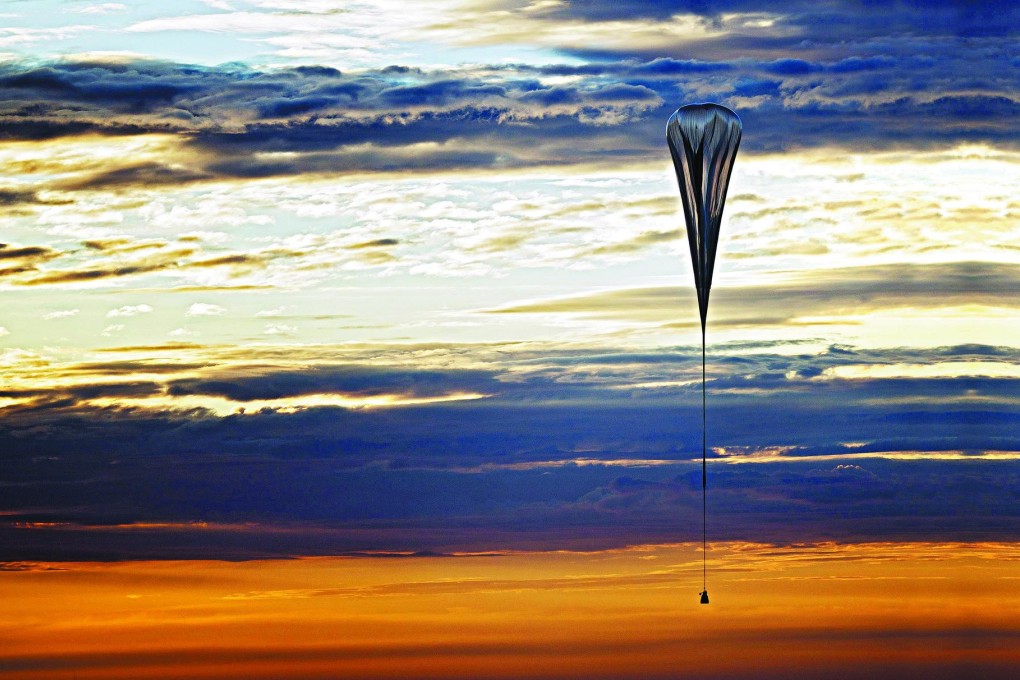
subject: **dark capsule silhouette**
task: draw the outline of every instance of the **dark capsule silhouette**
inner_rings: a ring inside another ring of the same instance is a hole
[[[737,115],[727,108],[713,103],[686,105],[672,114],[667,123],[667,139],[677,176],[685,215],[688,238],[692,259],[703,333],[706,325],[709,298],[719,236],[719,232],[728,185],[741,137],[741,123]]]
[[[707,589],[700,593],[700,603],[703,604],[709,604],[709,600],[708,596]]]

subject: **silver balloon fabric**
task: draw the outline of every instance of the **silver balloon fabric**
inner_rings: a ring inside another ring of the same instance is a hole
[[[706,326],[708,305],[723,209],[734,160],[740,143],[742,127],[740,120],[734,112],[718,104],[705,103],[685,106],[673,113],[667,122],[666,135],[676,172],[683,204],[696,284],[703,334]]]

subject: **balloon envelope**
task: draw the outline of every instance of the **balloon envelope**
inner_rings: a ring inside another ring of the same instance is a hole
[[[679,183],[694,271],[702,326],[704,332],[720,227],[728,184],[741,136],[741,122],[734,112],[718,104],[707,103],[684,106],[672,114],[667,123],[667,138]]]

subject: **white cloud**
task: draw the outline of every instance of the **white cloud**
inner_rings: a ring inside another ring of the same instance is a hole
[[[226,309],[218,305],[209,303],[202,303],[201,302],[192,304],[186,312],[186,316],[194,317],[195,316],[218,316],[223,314],[226,310]]]
[[[146,304],[142,304],[138,305],[127,305],[109,311],[106,315],[107,318],[126,317],[132,317],[140,314],[149,313],[153,311],[152,307]]]
[[[132,32],[192,31],[201,31],[223,33],[264,33],[293,31],[300,32],[314,32],[321,29],[324,16],[317,14],[299,14],[239,11],[220,14],[198,14],[156,18],[136,23],[126,29]],[[339,20],[327,20],[331,27],[342,29],[343,25]]]
[[[305,13],[332,14],[340,12],[342,7],[350,3],[339,3],[335,0],[249,0],[250,3],[260,8],[281,11],[291,11]]]
[[[267,335],[294,335],[298,331],[296,327],[283,324],[267,324],[264,329],[263,333]]]
[[[341,64],[349,68],[352,64],[403,63],[416,55],[417,47],[406,48],[407,43],[420,42],[423,31],[436,24],[457,23],[460,0],[435,0],[429,3],[417,3],[413,12],[408,12],[406,2],[393,0],[353,0],[341,3],[328,0],[241,0],[234,2],[203,0],[206,5],[221,11],[154,18],[134,23],[125,29],[130,32],[198,31],[245,36],[246,40],[258,41],[273,46],[277,57]],[[438,33],[444,44],[450,44],[450,31]]]
[[[7,328],[0,326],[0,337],[10,335],[10,331]]]
[[[101,335],[105,337],[109,337],[123,330],[125,326],[122,324],[116,324],[105,327],[101,333]]]
[[[81,33],[93,30],[96,27],[89,25],[74,25],[52,28],[0,28],[0,47],[13,47],[29,45],[35,43],[44,42],[48,43],[59,40],[63,40],[74,37]]]
[[[179,204],[171,204],[166,200],[158,200],[150,202],[138,210],[138,214],[154,227],[169,230],[183,230],[199,221],[206,226],[221,225],[236,227],[247,224],[266,225],[273,223],[273,217],[264,214],[249,215],[244,205],[236,204],[232,205],[217,201],[214,196],[197,202],[193,209]],[[207,231],[189,231],[181,236],[194,236],[204,240],[223,240],[217,236],[217,232]]]
[[[81,310],[77,309],[65,310],[60,310],[47,313],[41,317],[45,320],[49,320],[72,317],[77,315]]]
[[[98,15],[114,13],[124,11],[128,9],[126,5],[119,3],[103,3],[67,10],[76,13],[81,14]]]
[[[182,239],[186,238],[211,243],[222,243],[228,241],[230,237],[227,233],[219,231],[194,230],[183,232],[178,237]]]
[[[273,317],[281,315],[285,311],[286,305],[267,310],[262,310],[256,313],[255,317]]]
[[[190,337],[196,335],[196,332],[183,328],[177,328],[167,333],[171,337],[179,338],[186,337]]]

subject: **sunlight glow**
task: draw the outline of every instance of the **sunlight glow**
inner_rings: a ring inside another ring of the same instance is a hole
[[[265,410],[287,413],[318,407],[336,407],[350,409],[366,409],[407,406],[482,399],[491,395],[475,393],[455,393],[431,397],[418,397],[395,394],[364,396],[322,393],[271,399],[240,401],[212,395],[160,396],[145,398],[102,398],[83,400],[83,403],[102,408],[135,408],[156,411],[185,411],[195,409],[207,410],[220,417],[242,414],[253,414]]]

